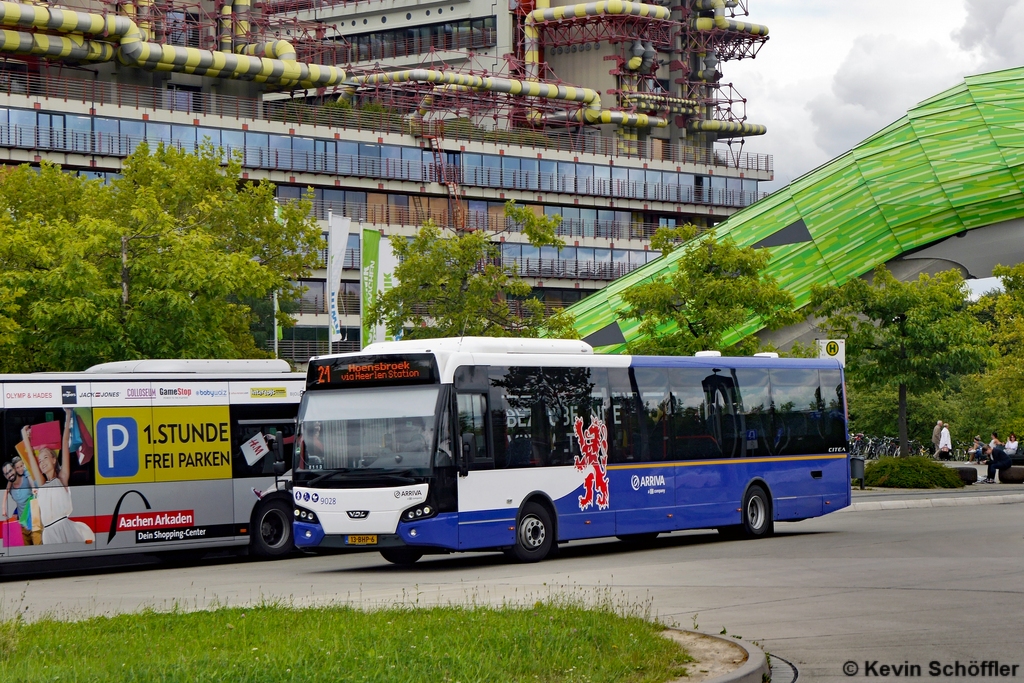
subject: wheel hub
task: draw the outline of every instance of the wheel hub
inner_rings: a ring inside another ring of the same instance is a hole
[[[540,548],[544,543],[546,536],[546,530],[542,521],[537,517],[530,515],[523,520],[520,526],[520,538],[523,545],[528,548],[533,549]]]

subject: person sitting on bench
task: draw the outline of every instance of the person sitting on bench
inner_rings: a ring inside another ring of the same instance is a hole
[[[1008,469],[1011,465],[1011,461],[1001,444],[991,448],[987,446],[984,447],[988,465],[987,478],[979,481],[979,483],[995,483],[995,475],[996,471],[1002,471]]]

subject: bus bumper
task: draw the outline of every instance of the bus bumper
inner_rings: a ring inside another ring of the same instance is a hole
[[[306,548],[318,546],[324,540],[325,536],[324,530],[319,523],[309,523],[293,521],[293,537],[295,546],[299,548]]]

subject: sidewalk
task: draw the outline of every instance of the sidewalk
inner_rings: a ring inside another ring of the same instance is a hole
[[[857,511],[966,506],[998,504],[1024,503],[1024,484],[972,484],[960,489],[898,489],[872,488],[862,491],[855,485],[853,489],[852,504],[842,510]]]

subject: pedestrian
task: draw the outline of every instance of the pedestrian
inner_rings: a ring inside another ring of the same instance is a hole
[[[987,475],[985,479],[979,481],[979,483],[991,484],[995,483],[995,475],[996,471],[1002,471],[1008,469],[1011,465],[1011,461],[1001,444],[993,448],[985,446],[988,464]]]
[[[969,462],[978,464],[982,464],[983,450],[983,446],[980,435],[975,435],[970,451],[970,458]]]
[[[943,420],[938,420],[934,428],[933,427],[932,440],[934,453],[934,457],[938,458],[939,454],[939,445],[941,432],[943,425]]]
[[[999,438],[997,432],[993,431],[991,434],[991,439],[989,443],[989,448],[994,449],[998,446],[1004,446],[1003,442]]]
[[[1011,460],[1015,457],[1018,451],[1018,443],[1016,435],[1011,432],[1008,437],[1007,441],[1004,445],[1004,451]]]
[[[952,451],[952,446],[948,423],[942,423],[941,432],[940,432],[938,448],[939,458],[945,460],[950,459]]]

